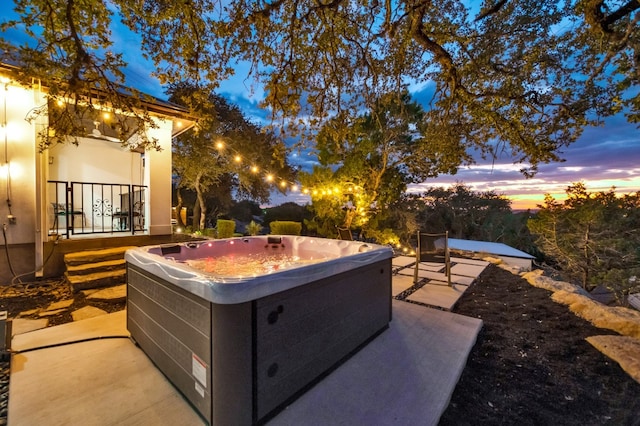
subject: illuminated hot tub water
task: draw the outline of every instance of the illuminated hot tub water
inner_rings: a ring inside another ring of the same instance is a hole
[[[295,236],[259,236],[137,248],[127,251],[127,326],[133,339],[210,424],[259,424],[267,420],[387,327],[391,317],[391,248],[367,243]]]

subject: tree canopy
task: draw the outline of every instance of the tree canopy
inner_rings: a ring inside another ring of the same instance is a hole
[[[361,228],[368,234],[379,231],[393,205],[402,198],[408,183],[419,182],[443,172],[452,172],[457,168],[460,158],[435,141],[424,138],[424,111],[406,92],[398,96],[394,94],[387,94],[380,97],[369,110],[347,123],[343,122],[344,117],[339,116],[331,119],[319,131],[316,140],[316,148],[320,165],[314,168],[312,174],[300,173],[302,186],[317,188],[311,194],[317,230],[331,236],[337,226],[349,228],[353,226]]]
[[[172,145],[173,153],[173,169],[177,177],[178,187],[196,191],[198,208],[193,211],[200,211],[199,219],[195,224],[197,229],[204,229],[207,211],[206,194],[212,187],[216,187],[216,198],[225,199],[230,205],[232,194],[239,198],[255,200],[263,202],[268,200],[270,190],[280,182],[269,182],[266,178],[269,174],[288,181],[293,179],[293,170],[287,162],[285,144],[271,132],[263,131],[256,125],[247,120],[237,106],[231,105],[223,98],[215,94],[204,95],[195,88],[183,84],[174,86],[170,89],[171,100],[179,104],[190,104],[201,117],[197,127],[178,136]]]
[[[640,194],[636,193],[617,197],[613,188],[606,192],[590,193],[582,182],[571,184],[566,190],[567,198],[562,204],[547,194],[544,203],[534,219],[529,220],[528,227],[537,238],[537,243],[541,251],[551,260],[558,264],[566,276],[581,283],[585,289],[591,289],[599,285],[605,285],[623,300],[625,295],[638,290],[637,276],[640,272]]]
[[[409,85],[422,88],[427,100],[425,137],[440,141],[466,161],[470,152],[492,157],[504,152],[523,164],[524,174],[534,173],[539,163],[559,160],[561,149],[575,140],[586,125],[598,123],[602,117],[624,111],[630,121],[639,122],[640,3],[635,0],[485,0],[478,7],[461,0],[353,0],[189,0],[177,2],[113,0],[107,3],[96,0],[14,0],[17,18],[2,24],[2,29],[16,28],[31,36],[31,41],[16,47],[2,39],[2,60],[22,65],[22,76],[42,78],[52,87],[51,95],[79,99],[97,89],[103,92],[103,101],[123,110],[144,107],[135,101],[141,94],[121,91],[126,82],[121,51],[132,47],[113,45],[112,32],[114,21],[131,29],[141,37],[140,52],[155,65],[154,74],[164,83],[186,82],[209,92],[234,71],[238,60],[249,64],[248,79],[266,88],[264,103],[287,131],[314,130],[335,115],[354,117],[386,93],[402,94]]]

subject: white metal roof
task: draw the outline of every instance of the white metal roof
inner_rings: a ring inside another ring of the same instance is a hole
[[[535,257],[529,254],[502,243],[466,240],[450,238],[448,240],[449,248],[455,250],[467,251],[479,253],[480,252],[484,253],[518,258],[535,259]]]

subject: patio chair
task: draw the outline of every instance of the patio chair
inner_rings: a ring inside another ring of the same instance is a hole
[[[444,263],[445,272],[448,286],[452,286],[451,279],[451,269],[450,254],[448,244],[448,230],[443,233],[426,233],[418,232],[417,239],[416,261],[414,275],[414,283],[418,283],[418,274],[420,263],[423,262]]]
[[[350,229],[346,228],[342,228],[338,227],[338,231],[339,239],[349,241],[353,241],[353,237]]]
[[[50,230],[57,232],[60,225],[59,222],[59,218],[65,218],[65,226],[63,227],[73,230],[74,226],[74,220],[76,216],[80,216],[83,229],[85,227],[86,217],[82,209],[75,209],[68,205],[63,203],[51,203],[53,210],[54,217],[53,220],[53,224]]]
[[[129,220],[130,212],[129,214],[128,208],[125,210],[120,210],[120,208],[116,208],[116,211],[112,213],[112,225],[114,230],[123,231],[128,230],[130,225]]]
[[[144,201],[137,201],[133,203],[133,230],[144,230],[145,223],[144,212]]]

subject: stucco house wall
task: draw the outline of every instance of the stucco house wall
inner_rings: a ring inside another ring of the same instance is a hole
[[[52,195],[47,181],[64,181],[118,183],[133,185],[145,185],[145,233],[149,235],[171,235],[171,142],[174,135],[193,125],[184,110],[174,109],[168,104],[158,100],[156,112],[151,108],[157,128],[148,129],[147,136],[157,139],[161,149],[157,151],[134,152],[116,142],[81,137],[79,147],[68,143],[55,146],[43,152],[39,151],[37,138],[40,131],[46,128],[46,115],[38,116],[30,122],[25,118],[34,116],[33,112],[47,103],[46,90],[36,80],[31,87],[23,87],[12,81],[9,73],[0,67],[0,221],[2,228],[0,267],[0,285],[7,285],[15,275],[38,276],[42,274],[42,267],[47,255],[44,249],[46,243],[53,238],[50,234]],[[96,238],[106,238],[114,235],[96,235]],[[11,262],[6,261],[8,253]]]

